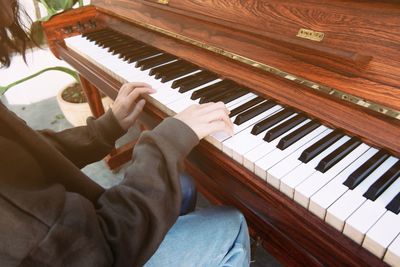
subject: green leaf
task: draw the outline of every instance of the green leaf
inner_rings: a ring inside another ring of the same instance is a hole
[[[31,79],[45,72],[53,70],[58,71],[60,71],[66,73],[70,75],[75,79],[78,84],[80,80],[79,79],[77,72],[73,70],[66,67],[58,66],[55,67],[51,67],[43,69],[33,74],[21,79],[14,82],[5,86],[0,86],[0,96],[2,96],[6,91],[15,86],[21,83]]]
[[[30,35],[35,44],[37,44],[40,46],[44,44],[45,44],[46,40],[43,29],[41,25],[41,21],[36,21],[31,24]]]

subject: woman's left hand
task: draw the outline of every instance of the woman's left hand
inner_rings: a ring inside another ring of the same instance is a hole
[[[121,126],[124,130],[128,130],[134,124],[136,120],[143,108],[145,104],[145,100],[140,98],[144,95],[150,94],[156,92],[151,86],[145,83],[125,83],[120,89],[112,107],[111,108],[113,112],[115,117]]]

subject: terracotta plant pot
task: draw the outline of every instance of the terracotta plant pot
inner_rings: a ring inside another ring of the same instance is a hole
[[[92,116],[92,114],[88,103],[73,103],[65,101],[62,97],[62,93],[64,89],[59,91],[57,95],[57,101],[60,108],[68,122],[69,122],[74,126],[81,126],[86,125],[86,119],[90,116]],[[102,97],[102,101],[105,111],[113,104],[113,100],[108,97]]]

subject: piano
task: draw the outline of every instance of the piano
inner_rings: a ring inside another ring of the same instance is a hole
[[[221,100],[225,103],[235,124],[234,137],[217,133],[200,142],[185,162],[186,169],[196,180],[200,191],[213,203],[232,205],[244,212],[254,239],[286,266],[400,266],[400,9],[397,1],[360,1],[322,0],[293,1],[263,0],[258,1],[168,0],[93,0],[92,5],[59,14],[43,24],[50,48],[55,56],[66,61],[78,70],[94,116],[104,113],[98,89],[114,99],[122,83],[133,81],[147,82],[157,89],[157,93],[150,95],[140,121],[150,129],[167,116],[171,116],[192,104]],[[113,155],[121,161],[124,156],[122,151]]]

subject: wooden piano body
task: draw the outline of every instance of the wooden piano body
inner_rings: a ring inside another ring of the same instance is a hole
[[[260,94],[302,111],[328,125],[359,137],[368,144],[386,149],[394,155],[400,155],[400,42],[400,5],[393,1],[318,1],[314,0],[300,1],[253,1],[173,0],[167,1],[145,0],[94,0],[93,5],[72,11],[55,17],[44,25],[51,50],[56,56],[68,62],[79,71],[95,116],[103,113],[97,89],[114,98],[121,85],[120,81],[105,73],[94,64],[64,46],[63,38],[105,27],[109,27],[155,47],[187,60],[250,88]],[[245,214],[253,235],[260,238],[263,246],[283,264],[291,266],[383,266],[385,263],[334,229],[205,141],[202,141],[190,155],[186,163],[187,170],[195,177],[201,192],[213,202],[236,206]],[[151,128],[169,114],[154,103],[148,103],[141,119]]]

